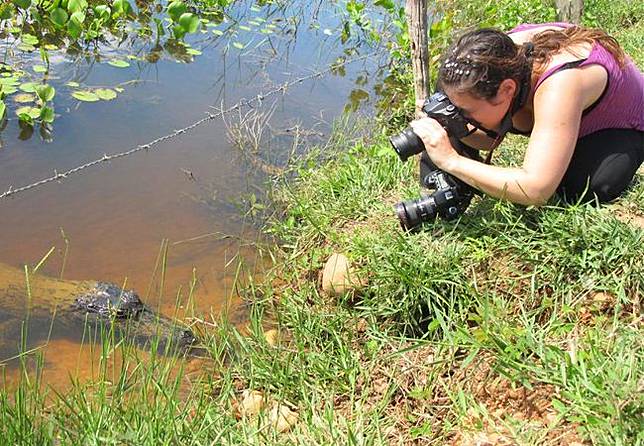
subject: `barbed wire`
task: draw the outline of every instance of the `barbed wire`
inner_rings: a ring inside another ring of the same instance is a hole
[[[279,92],[286,93],[286,90],[292,86],[314,78],[318,78],[340,67],[366,59],[380,53],[375,52],[338,62],[333,63],[327,68],[282,84],[271,90],[248,99],[243,99],[227,109],[222,109],[215,113],[208,112],[206,116],[187,126],[143,144],[138,145],[122,152],[110,154],[105,153],[102,157],[62,172],[54,171],[54,175],[17,188],[9,187],[4,193],[0,194],[0,200],[13,196],[55,181],[59,182],[90,167],[134,154],[141,151],[148,151],[158,144],[186,133],[207,122],[257,102],[261,104],[263,100]]]

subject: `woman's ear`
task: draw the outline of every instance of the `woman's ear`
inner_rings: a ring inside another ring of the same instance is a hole
[[[517,91],[517,84],[515,80],[511,79],[505,79],[500,83],[495,100],[496,103],[499,104],[508,100],[512,101]]]

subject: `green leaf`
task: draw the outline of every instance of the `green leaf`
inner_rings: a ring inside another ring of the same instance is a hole
[[[78,87],[81,85],[77,82],[73,81],[68,81],[66,85],[70,87]]]
[[[2,119],[6,111],[6,106],[2,100],[0,100],[0,119]]]
[[[33,82],[25,82],[20,85],[19,88],[21,91],[29,93],[33,92],[35,93],[37,84]]]
[[[45,66],[41,65],[37,65],[33,66],[33,71],[37,73],[46,73],[48,70]]]
[[[53,108],[49,107],[43,107],[40,111],[40,119],[44,122],[50,123],[54,121],[54,112]]]
[[[31,4],[31,0],[13,0],[13,3],[20,8],[24,10],[27,10]]]
[[[112,6],[113,6],[113,14],[117,17],[123,15],[123,16],[128,15],[133,11],[132,7],[128,1],[126,0],[115,0]]]
[[[67,6],[67,10],[71,13],[81,12],[85,10],[88,6],[87,1],[83,0],[68,0]]]
[[[180,16],[179,21],[180,26],[188,33],[194,33],[198,28],[199,24],[199,20],[197,16],[191,13],[185,13]]]
[[[95,7],[94,10],[96,18],[100,19],[101,21],[105,21],[109,19],[111,14],[111,10],[109,6],[103,4]]]
[[[36,45],[40,42],[39,41],[37,37],[31,34],[27,33],[23,33],[21,36],[21,42],[28,45]]]
[[[85,14],[81,12],[75,12],[70,18],[67,24],[67,29],[70,36],[74,39],[78,39],[81,34],[83,29],[82,24],[85,18]]]
[[[88,102],[95,102],[100,100],[100,98],[94,93],[90,91],[84,90],[79,90],[72,93],[72,96],[77,99],[81,101]]]
[[[47,85],[40,85],[35,87],[35,90],[38,95],[43,102],[47,102],[52,100],[55,95],[55,90],[53,86]]]
[[[119,68],[125,68],[130,66],[130,65],[127,61],[116,59],[108,61],[109,66],[110,65]]]
[[[196,49],[192,48],[188,48],[186,51],[188,55],[189,54],[195,56],[201,55],[202,53],[202,52]]]
[[[244,25],[240,25],[239,28],[241,30],[246,31],[250,31],[253,30],[249,27]]]
[[[20,117],[22,115],[26,115],[30,117],[32,119],[36,119],[40,117],[40,109],[35,107],[29,106],[23,106],[25,107],[21,107],[16,110],[16,114]]]
[[[56,8],[50,12],[50,18],[53,23],[57,26],[59,27],[63,27],[67,21],[68,19],[68,15],[66,11],[61,8]]]
[[[20,93],[22,94],[18,94],[13,97],[14,101],[18,103],[27,103],[34,102],[36,98],[33,94],[25,93]]]
[[[167,11],[169,16],[171,17],[173,21],[178,22],[181,16],[182,15],[187,12],[187,8],[185,4],[181,1],[172,1],[168,6]]]
[[[232,44],[235,48],[242,49],[244,48],[244,44],[243,44],[239,42],[233,42]]]
[[[98,97],[99,98],[103,100],[112,100],[116,98],[117,94],[114,90],[105,88],[102,88],[94,90],[94,92]]]
[[[223,31],[222,31],[218,29],[213,29],[212,32],[214,34],[220,36],[224,34]]]

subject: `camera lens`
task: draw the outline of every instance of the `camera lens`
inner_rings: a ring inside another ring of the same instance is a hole
[[[405,230],[412,230],[424,222],[433,220],[435,218],[437,210],[434,198],[430,195],[423,195],[420,199],[414,200],[403,201],[394,205],[394,210],[398,218],[402,228]]]
[[[412,128],[408,127],[404,131],[397,135],[390,137],[390,143],[402,161],[404,161],[411,156],[418,154],[424,150],[424,145],[421,139],[414,133]]]

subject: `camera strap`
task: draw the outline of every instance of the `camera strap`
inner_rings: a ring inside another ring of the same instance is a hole
[[[485,159],[485,164],[490,164],[491,159],[493,152],[500,144],[505,136],[512,128],[512,118],[514,114],[526,104],[531,88],[530,84],[532,69],[532,62],[530,58],[526,67],[521,81],[518,86],[518,91],[513,100],[508,110],[502,119],[499,131],[489,130],[477,122],[472,120],[467,120],[475,128],[472,133],[478,129],[486,134],[490,138],[494,140],[492,147],[488,152]]]

